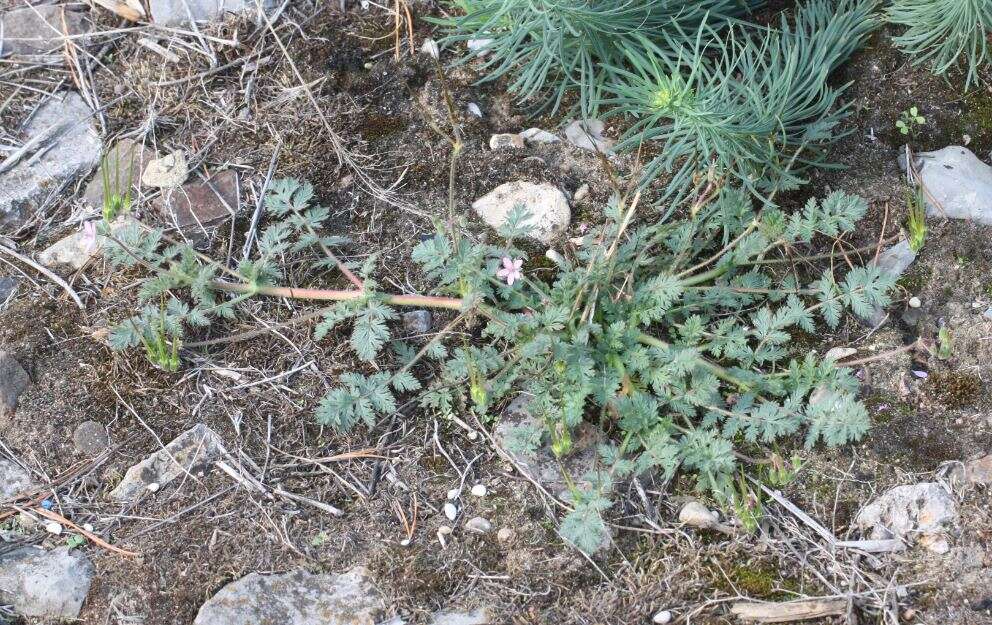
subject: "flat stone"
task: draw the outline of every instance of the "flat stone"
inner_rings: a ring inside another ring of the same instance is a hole
[[[992,484],[992,453],[983,457],[972,460],[956,467],[952,474],[955,479],[961,482],[973,485],[987,485]]]
[[[582,149],[607,154],[611,152],[616,141],[604,136],[605,125],[602,121],[594,119],[575,120],[566,127],[564,132],[569,142]]]
[[[408,334],[425,334],[432,331],[433,321],[431,312],[426,310],[415,310],[403,313],[402,317],[404,329]]]
[[[379,593],[371,584],[368,571],[362,566],[339,575],[315,575],[301,570],[280,574],[266,574],[252,573],[225,586],[201,607],[194,621],[194,625],[375,625],[385,618],[385,604]]]
[[[73,435],[73,440],[76,450],[88,456],[95,456],[106,450],[109,446],[110,442],[106,427],[101,423],[94,421],[85,421],[75,428]]]
[[[176,188],[182,185],[187,180],[189,173],[187,159],[183,150],[177,150],[163,157],[151,160],[142,168],[141,183],[146,186],[167,189]]]
[[[0,227],[16,228],[29,219],[50,194],[57,192],[61,185],[89,171],[100,162],[102,143],[93,122],[91,109],[77,93],[65,92],[46,101],[22,129],[27,141],[40,136],[46,137],[41,144],[48,148],[23,158],[10,169],[0,174]]]
[[[0,304],[4,303],[15,291],[19,282],[18,278],[7,276],[0,276]]]
[[[0,32],[2,36],[0,43],[1,56],[6,54],[23,55],[37,55],[49,53],[61,54],[64,44],[63,33],[70,36],[83,34],[89,30],[88,22],[81,12],[69,10],[63,5],[49,4],[11,10],[0,15]],[[74,43],[79,44],[80,40],[75,38]]]
[[[94,569],[88,558],[78,550],[70,550],[66,545],[52,550],[46,551],[32,547],[19,550],[0,559],[0,603],[13,605],[13,610],[23,616],[57,620],[77,618],[90,587]]]
[[[519,135],[526,143],[535,144],[559,143],[561,140],[558,136],[552,133],[536,127],[523,130]]]
[[[16,359],[8,352],[0,350],[0,418],[12,417],[17,407],[19,396],[30,386],[30,379],[27,373]]]
[[[222,453],[223,447],[221,437],[204,424],[198,424],[191,429],[181,434],[167,445],[141,462],[129,468],[121,482],[110,494],[113,498],[124,501],[133,500],[155,483],[160,487],[187,473],[192,473]]]
[[[535,452],[525,452],[514,450],[508,444],[512,439],[514,429],[521,427],[545,429],[543,422],[531,415],[528,409],[528,397],[519,394],[504,410],[495,429],[495,438],[500,447],[506,451],[521,470],[529,477],[551,492],[569,499],[570,488],[562,469],[562,467],[580,490],[592,489],[592,483],[586,476],[597,469],[598,463],[597,449],[605,440],[602,432],[592,424],[582,423],[572,435],[572,451],[558,461],[548,442],[544,440]]]
[[[162,195],[153,201],[153,206],[168,224],[177,226],[182,230],[195,233],[208,226],[230,219],[239,208],[240,201],[237,174],[230,169],[213,176],[205,182],[188,183],[177,189],[165,190]]]
[[[905,272],[915,259],[917,254],[911,247],[908,240],[903,240],[880,253],[875,263],[881,271],[897,279]],[[885,311],[877,306],[868,320],[862,320],[874,327],[879,325],[885,320]]]
[[[187,24],[191,21],[200,22],[214,21],[223,19],[227,13],[240,13],[255,10],[256,4],[254,0],[149,0],[150,14],[154,23],[167,26],[175,26]],[[273,4],[273,0],[263,0],[262,4],[264,9],[269,9]]]
[[[940,150],[915,154],[914,165],[927,191],[940,206],[931,203],[930,197],[926,197],[928,215],[968,220],[987,225],[992,225],[992,168],[984,163],[967,148],[960,146],[949,146]],[[900,156],[900,166],[906,170],[905,154]]]
[[[486,534],[492,530],[492,523],[479,515],[468,520],[465,524],[465,528],[470,531],[481,534]]]
[[[524,140],[519,134],[505,133],[492,135],[488,144],[492,150],[509,149],[522,149],[525,147]]]
[[[473,203],[472,208],[487,224],[496,229],[503,227],[511,210],[516,206],[521,205],[532,215],[528,223],[531,227],[531,237],[545,245],[550,244],[554,238],[566,229],[571,219],[571,210],[563,193],[555,186],[545,183],[540,184],[523,181],[516,181],[503,184]]]
[[[155,151],[129,139],[122,139],[115,144],[102,159],[96,172],[85,189],[83,199],[92,207],[101,209],[104,205],[105,190],[104,171],[106,167],[106,177],[110,187],[110,191],[124,198],[130,186],[132,199],[136,197],[137,184],[148,163],[156,157]]]
[[[958,515],[955,502],[950,493],[940,483],[928,482],[892,488],[860,511],[855,520],[858,527],[869,534],[868,539],[881,540],[897,538],[911,541],[927,537],[923,544],[939,549],[942,535],[957,523]]]
[[[107,238],[98,234],[94,236],[88,235],[85,230],[80,230],[55,242],[38,254],[38,260],[44,265],[51,268],[62,266],[70,267],[74,270],[82,269],[89,261],[100,254],[107,243]],[[134,219],[125,215],[114,221],[111,232],[116,234],[135,223]],[[103,224],[103,220],[97,220],[93,227],[98,228]]]
[[[27,492],[34,490],[35,484],[29,472],[16,463],[11,460],[4,459],[0,459],[0,502],[14,499]]]

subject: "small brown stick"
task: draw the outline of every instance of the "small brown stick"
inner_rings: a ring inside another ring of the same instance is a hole
[[[122,2],[118,2],[114,0],[91,0],[92,3],[100,6],[131,22],[139,22],[144,16],[143,12],[140,12],[136,9]]]
[[[916,349],[924,346],[921,339],[917,339],[912,344],[893,349],[882,353],[853,360],[848,361],[836,362],[835,365],[841,367],[849,367],[856,366],[876,361],[885,359],[898,354]]]
[[[0,252],[5,253],[30,266],[66,291],[76,304],[79,309],[86,309],[78,295],[72,288],[72,287],[61,278],[49,270],[33,260],[9,248],[4,245],[0,244]]]
[[[113,552],[129,557],[135,557],[140,555],[140,553],[122,549],[108,543],[94,533],[83,528],[55,512],[40,507],[31,509],[31,511],[51,520],[67,526],[75,530],[99,546]],[[19,510],[24,511],[23,509],[18,508]]]
[[[848,603],[846,599],[830,599],[828,600],[805,600],[781,603],[739,602],[732,604],[730,612],[743,620],[764,623],[786,623],[829,616],[846,614]]]

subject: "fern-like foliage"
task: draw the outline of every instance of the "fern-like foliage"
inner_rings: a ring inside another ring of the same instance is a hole
[[[521,101],[538,103],[538,110],[545,108],[556,111],[571,93],[578,93],[581,111],[588,116],[605,86],[615,81],[614,68],[623,62],[625,51],[642,49],[646,40],[664,41],[658,52],[675,59],[681,46],[691,41],[685,33],[694,33],[704,21],[712,32],[728,23],[735,23],[752,9],[763,4],[763,0],[458,0],[455,4],[464,14],[439,22],[449,31],[443,44],[463,43],[471,39],[487,43],[462,59],[483,58],[484,82],[510,76],[509,88]]]
[[[835,130],[849,108],[838,101],[845,86],[833,87],[827,82],[832,72],[856,50],[875,27],[874,0],[812,0],[800,5],[791,26],[784,16],[777,28],[752,29],[732,26],[718,42],[709,23],[702,24],[676,58],[667,51],[676,41],[647,42],[625,49],[625,62],[611,68],[618,78],[604,89],[610,94],[600,104],[612,108],[611,115],[629,115],[635,119],[617,149],[637,150],[643,146],[658,154],[646,168],[645,177],[651,179],[661,172],[673,173],[676,181],[686,180],[697,172],[710,170],[755,193],[768,193],[771,188],[792,189],[803,183],[802,170],[809,165],[825,166],[823,148],[840,136]]]
[[[891,5],[886,8],[886,18],[891,23],[908,27],[905,32],[894,38],[894,43],[910,56],[913,64],[929,64],[937,75],[944,75],[953,68],[963,65],[966,73],[965,89],[981,81],[981,69],[987,69],[992,59],[992,3],[988,0],[892,0]]]

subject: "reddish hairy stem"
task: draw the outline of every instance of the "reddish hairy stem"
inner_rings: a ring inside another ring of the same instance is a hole
[[[344,301],[358,299],[364,296],[363,292],[351,290],[315,289],[270,286],[252,287],[251,285],[214,280],[210,285],[214,288],[224,291],[238,293],[254,293],[268,296],[320,301]],[[462,308],[464,300],[455,298],[415,295],[386,295],[384,301],[388,304],[397,306],[424,307],[458,310]]]

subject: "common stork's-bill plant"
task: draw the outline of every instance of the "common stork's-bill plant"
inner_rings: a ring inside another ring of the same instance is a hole
[[[272,296],[319,300],[329,305],[303,318],[321,317],[315,328],[317,340],[333,340],[350,326],[350,342],[359,360],[375,364],[342,374],[316,408],[317,421],[343,431],[396,414],[400,403],[416,402],[425,414],[494,417],[506,401],[523,392],[540,427],[516,429],[512,437],[519,450],[547,443],[561,457],[572,452],[572,433],[583,420],[600,425],[613,439],[599,450],[603,469],[581,481],[592,488],[573,487],[573,509],[561,527],[566,540],[589,551],[602,541],[612,482],[647,471],[693,475],[697,488],[730,498],[734,491],[739,455],[784,439],[840,446],[862,437],[869,425],[866,410],[856,397],[857,382],[845,367],[791,347],[797,337],[839,324],[845,309],[865,318],[888,301],[893,279],[873,266],[854,266],[817,256],[801,260],[814,241],[849,234],[867,209],[864,200],[839,192],[809,201],[802,210],[788,215],[769,203],[757,204],[750,193],[711,182],[686,194],[690,200],[659,215],[639,205],[639,196],[616,196],[604,207],[599,225],[589,227],[580,244],[563,249],[552,277],[528,273],[527,253],[517,243],[527,234],[530,217],[518,206],[500,231],[502,243],[486,244],[472,238],[454,213],[413,250],[413,260],[435,286],[430,295],[391,295],[372,279],[370,265],[355,273],[331,251],[341,241],[319,233],[328,210],[312,204],[312,187],[290,180],[275,181],[265,203],[274,219],[258,240],[258,255],[230,269],[186,246],[166,241],[160,231],[135,227],[116,236],[108,251],[115,262],[146,267],[151,272],[140,291],[145,308],[112,330],[114,348],[163,345],[147,353],[168,363],[189,333],[203,334],[213,322],[237,318],[241,303],[252,297]],[[326,289],[320,284],[287,287],[279,264],[317,250],[326,264],[338,267],[355,286],[347,290]],[[418,348],[393,335],[397,309],[410,306],[449,309],[453,317],[444,330]],[[811,276],[801,267],[820,266]]]

